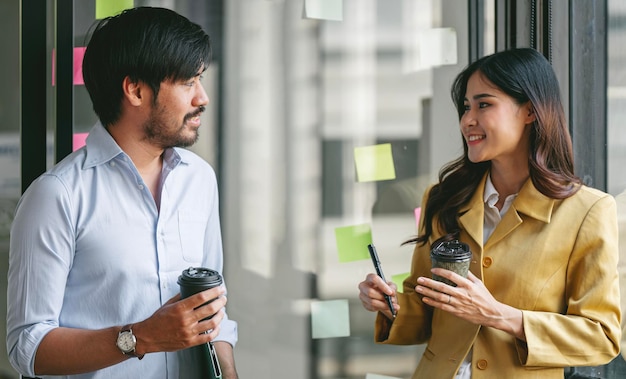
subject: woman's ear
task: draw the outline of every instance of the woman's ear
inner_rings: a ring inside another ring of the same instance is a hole
[[[536,116],[533,105],[532,104],[529,100],[525,105],[527,114],[526,119],[526,124],[528,124],[532,123],[536,120]]]
[[[143,87],[140,82],[135,82],[131,80],[127,75],[122,82],[123,92],[124,96],[131,105],[137,106],[141,105],[144,100],[143,97]]]

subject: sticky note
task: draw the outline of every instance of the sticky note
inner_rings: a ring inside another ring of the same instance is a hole
[[[82,70],[82,63],[86,48],[87,47],[75,47],[73,50],[73,85],[84,85]],[[52,49],[52,86],[55,86],[56,72],[56,49]]]
[[[400,378],[388,376],[376,374],[367,373],[365,379],[400,379]]]
[[[402,293],[403,293],[403,281],[411,274],[407,272],[408,273],[397,274],[392,276],[391,280],[397,287],[397,292]]]
[[[419,36],[421,67],[433,67],[445,65],[457,64],[457,37],[455,29],[451,28],[433,28],[421,31]]]
[[[414,213],[416,225],[416,226],[419,231],[419,226],[421,214],[421,207],[418,207],[414,209]]]
[[[369,253],[367,245],[372,243],[372,239],[371,228],[369,224],[362,224],[358,225],[335,228],[336,245],[339,257],[339,261],[343,263],[348,262],[366,259],[370,259]]]
[[[354,148],[354,154],[357,176],[357,180],[361,182],[378,181],[395,179],[396,177],[391,148],[391,143],[377,145],[360,147]]]
[[[84,85],[82,70],[82,66],[83,58],[85,53],[86,47],[75,47],[73,53],[73,85]]]
[[[74,133],[73,136],[73,151],[77,150],[86,144],[86,139],[88,135],[88,133]]]
[[[311,311],[312,337],[315,339],[322,338],[345,337],[350,335],[349,311],[348,300],[343,299],[341,300],[317,301],[311,302]]]
[[[96,19],[102,19],[106,17],[113,16],[117,14],[126,9],[133,8],[134,6],[134,0],[96,0]]]
[[[327,20],[334,21],[343,21],[343,0],[305,0],[304,5],[304,18]]]

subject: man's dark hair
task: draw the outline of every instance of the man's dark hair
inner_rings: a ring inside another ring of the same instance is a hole
[[[122,96],[122,82],[127,75],[133,83],[144,82],[153,90],[155,101],[158,94],[161,82],[166,80],[175,81],[191,79],[208,66],[211,54],[209,37],[200,26],[171,10],[151,7],[137,7],[98,21],[94,29],[83,60],[83,75],[85,84],[91,98],[94,110],[105,127],[115,123],[120,117]]]

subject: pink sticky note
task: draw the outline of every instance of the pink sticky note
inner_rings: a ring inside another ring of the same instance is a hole
[[[84,85],[82,70],[82,66],[83,58],[85,53],[86,47],[75,47],[73,53],[73,85]]]
[[[84,85],[84,82],[82,72],[82,63],[86,48],[87,47],[75,47],[73,50],[73,85]],[[52,86],[55,86],[56,72],[56,49],[52,49]]]
[[[416,222],[417,229],[419,230],[419,225],[421,213],[421,207],[418,207],[414,209],[415,218]]]
[[[88,135],[88,133],[77,133],[73,134],[73,151],[77,150],[86,144],[86,139]]]

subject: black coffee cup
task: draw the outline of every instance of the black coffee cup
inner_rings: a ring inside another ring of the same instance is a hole
[[[216,287],[222,284],[223,280],[218,271],[202,267],[191,267],[184,270],[178,278],[178,283],[180,287],[181,298],[185,298],[208,289]]]
[[[222,285],[223,280],[218,271],[202,267],[191,267],[184,270],[178,278],[178,282],[182,299],[186,298],[202,291]],[[222,377],[221,370],[215,349],[211,341],[209,343],[196,346],[189,349],[193,361],[188,364],[196,364],[200,365],[199,370],[202,378],[219,379]],[[210,316],[202,320],[210,319],[213,316]],[[201,305],[206,305],[215,299]]]
[[[468,245],[457,240],[439,242],[434,245],[430,253],[432,266],[433,268],[437,267],[446,269],[454,272],[464,277],[467,277],[472,256],[472,252],[470,250]],[[456,287],[455,283],[438,275],[433,274],[433,279]]]

